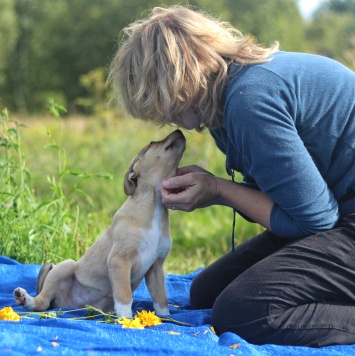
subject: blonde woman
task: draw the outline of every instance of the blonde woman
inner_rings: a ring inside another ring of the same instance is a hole
[[[233,332],[255,344],[269,343],[320,347],[332,344],[350,344],[355,342],[355,74],[339,63],[321,56],[280,51],[277,42],[265,49],[229,25],[201,12],[177,5],[169,8],[155,8],[148,17],[133,23],[125,29],[125,37],[112,63],[110,77],[117,97],[131,116],[154,122],[159,125],[174,124],[187,130],[207,128],[226,157],[227,172],[232,176],[234,171],[242,172],[244,183],[238,183],[215,176],[195,165],[179,168],[176,176],[164,182],[161,191],[163,204],[169,208],[189,211],[217,204],[232,207],[244,217],[265,227],[265,232],[243,243],[202,271],[191,285],[191,304],[193,308],[212,308],[212,322],[217,333]]]

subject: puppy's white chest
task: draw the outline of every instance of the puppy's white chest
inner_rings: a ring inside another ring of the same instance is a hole
[[[136,278],[142,278],[153,264],[159,257],[166,257],[170,250],[172,244],[172,240],[170,236],[164,236],[162,230],[162,220],[160,212],[158,208],[156,208],[151,228],[142,232],[140,245],[139,243],[138,248],[138,258],[140,266],[139,272],[137,274]]]

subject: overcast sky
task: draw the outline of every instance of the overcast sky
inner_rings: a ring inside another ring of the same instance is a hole
[[[322,1],[323,0],[298,0],[300,8],[301,14],[306,18],[310,18],[312,14],[312,13],[319,5]]]

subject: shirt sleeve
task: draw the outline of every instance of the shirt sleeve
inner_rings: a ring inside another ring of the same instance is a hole
[[[337,202],[320,173],[298,133],[297,127],[298,103],[297,95],[283,80],[276,75],[267,71],[258,76],[254,76],[231,88],[226,100],[225,115],[226,131],[235,151],[240,157],[245,173],[252,177],[261,191],[268,193],[275,204],[272,210],[270,219],[271,229],[275,234],[286,237],[295,238],[306,236],[330,229],[335,225],[339,217]]]

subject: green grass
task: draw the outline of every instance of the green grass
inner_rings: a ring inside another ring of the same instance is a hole
[[[0,253],[24,263],[42,263],[46,261],[58,262],[67,258],[78,259],[111,222],[112,216],[126,198],[123,191],[123,178],[130,162],[142,146],[153,140],[161,139],[174,129],[170,127],[158,128],[133,119],[72,117],[61,119],[51,117],[45,118],[27,118],[14,121],[5,109],[0,115]],[[165,264],[166,273],[186,273],[206,266],[231,248],[231,234],[233,214],[230,208],[215,206],[188,213],[177,211],[170,213],[173,248]],[[224,170],[225,158],[218,150],[207,131],[201,134],[186,132],[187,148],[181,164],[198,164],[217,175],[227,177]],[[248,223],[238,216],[236,223],[236,244],[262,231],[260,226]],[[51,106],[56,115],[58,108]]]

